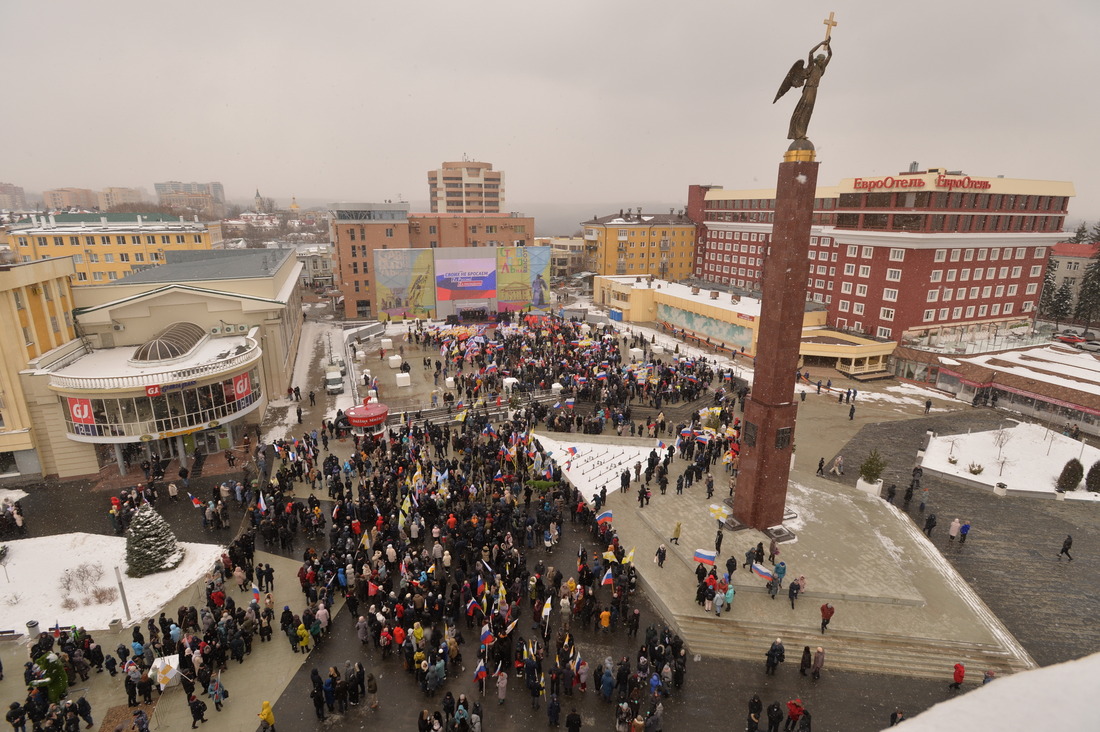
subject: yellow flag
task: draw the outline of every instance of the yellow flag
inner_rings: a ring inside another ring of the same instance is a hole
[[[623,561],[624,564],[628,564],[633,563],[634,559],[634,555],[635,549],[633,546],[632,549],[628,552]]]
[[[610,562],[616,562],[618,561],[613,551],[608,551],[603,554],[603,558],[604,558]]]

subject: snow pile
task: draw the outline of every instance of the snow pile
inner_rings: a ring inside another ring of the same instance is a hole
[[[989,684],[937,705],[906,721],[900,728],[910,732],[939,732],[950,729],[997,730],[1064,729],[1069,730],[1096,728],[1095,712],[1087,702],[1093,692],[1092,687],[1100,670],[1100,654],[1094,654],[1077,660],[995,679]],[[968,679],[975,673],[978,669],[968,669]]]
[[[84,604],[84,593],[75,590],[65,593],[60,584],[63,575],[84,565],[102,570],[102,576],[94,587],[117,589],[115,566],[121,570],[133,624],[155,616],[166,603],[206,574],[224,550],[216,544],[180,543],[185,552],[182,563],[173,570],[136,579],[125,576],[126,539],[119,537],[78,533],[25,539],[7,542],[8,554],[5,564],[6,579],[0,591],[0,629],[23,631],[28,620],[37,620],[43,630],[56,624],[82,626],[89,630],[107,629],[112,619],[125,619],[121,598],[101,604]],[[63,602],[67,595],[79,604],[74,610],[65,609]]]
[[[1050,430],[1042,426],[1028,423],[1013,423],[1002,430],[993,430],[968,434],[938,436],[932,439],[922,462],[922,466],[946,475],[959,477],[991,487],[1002,481],[1010,490],[1054,494],[1056,481],[1067,461],[1075,458],[1081,460],[1086,472],[1100,457],[1100,449]],[[1079,490],[1065,494],[1068,499],[1099,501],[1100,494]],[[982,470],[977,475],[971,472],[970,465],[981,466]]]
[[[534,437],[562,469],[564,478],[578,489],[587,502],[591,502],[596,494],[605,486],[609,495],[621,488],[620,477],[623,470],[628,470],[633,477],[633,466],[639,462],[645,467],[650,452],[656,448],[658,440],[654,438],[652,446],[646,447],[636,445],[591,443],[569,439],[567,433],[554,433],[555,437],[551,437],[535,432]],[[571,448],[576,450],[575,455],[567,452]]]

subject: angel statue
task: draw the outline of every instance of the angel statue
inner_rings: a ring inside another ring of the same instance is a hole
[[[783,96],[793,87],[803,87],[802,95],[792,115],[787,139],[795,140],[806,139],[808,126],[815,104],[818,85],[832,56],[829,38],[810,49],[805,65],[801,59],[795,62],[788,72],[779,89],[773,103]],[[815,52],[824,47],[825,53],[814,56]]]

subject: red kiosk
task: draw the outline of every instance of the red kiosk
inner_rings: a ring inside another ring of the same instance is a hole
[[[377,434],[381,432],[389,413],[389,407],[384,404],[364,400],[364,404],[347,409],[344,414],[350,426],[362,428],[370,434]]]

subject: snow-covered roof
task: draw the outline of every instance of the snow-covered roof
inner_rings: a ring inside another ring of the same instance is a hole
[[[699,294],[693,294],[690,286],[664,280],[653,280],[651,285],[647,276],[640,277],[633,275],[625,276],[604,276],[605,279],[621,284],[630,284],[635,289],[657,289],[677,297],[695,301],[737,314],[755,317],[759,316],[761,311],[761,303],[759,299],[741,295],[738,302],[733,302],[731,294],[723,291],[717,299],[711,299],[711,290],[701,286]]]

